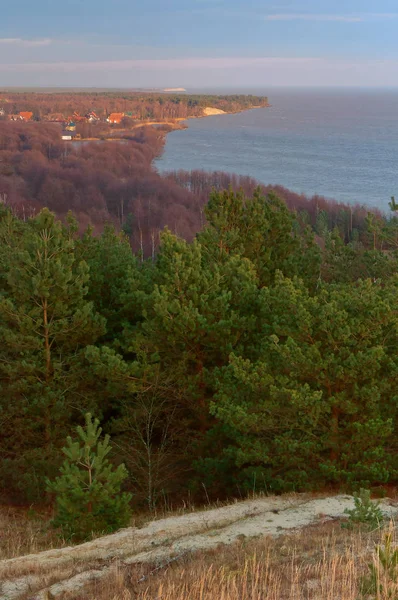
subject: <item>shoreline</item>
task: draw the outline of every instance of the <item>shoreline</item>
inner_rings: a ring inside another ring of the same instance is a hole
[[[268,104],[263,106],[259,105],[253,106],[239,110],[235,111],[227,112],[226,111],[200,115],[196,116],[191,116],[184,118],[179,118],[172,122],[167,122],[157,123],[157,125],[165,125],[166,127],[170,127],[169,131],[160,130],[163,135],[164,143],[162,151],[158,156],[154,158],[152,162],[152,166],[155,167],[155,161],[160,158],[164,151],[166,143],[167,134],[173,131],[183,130],[188,129],[189,125],[185,122],[191,119],[199,119],[208,118],[214,116],[232,115],[239,114],[251,110],[263,108],[268,108],[272,105]],[[207,107],[211,109],[211,107]]]
[[[251,110],[272,107],[269,103],[265,106],[259,105],[252,106],[231,112],[223,111],[199,115],[192,115],[185,117],[180,117],[167,121],[154,121],[144,122],[137,124],[129,131],[146,126],[161,126],[170,127],[171,131],[180,130],[184,130],[188,128],[188,124],[183,125],[183,123],[190,120],[207,118],[215,116],[231,115],[240,114]],[[205,110],[212,110],[217,111],[220,109],[215,109],[211,107],[205,107]],[[114,137],[109,139],[115,139]],[[166,132],[166,134],[170,132]]]
[[[205,107],[205,110],[217,111],[217,112],[200,115],[193,115],[185,117],[180,117],[167,121],[144,121],[135,125],[130,129],[119,131],[127,133],[132,132],[137,129],[144,127],[155,127],[166,137],[168,133],[173,131],[184,130],[188,128],[188,124],[184,123],[191,119],[201,119],[216,116],[230,115],[239,114],[251,110],[263,108],[268,108],[271,106],[268,102],[267,106],[257,105],[230,112],[224,111],[218,112],[219,109],[215,109],[211,107]],[[128,139],[121,136],[114,135],[109,137],[83,138],[70,141],[77,142],[104,141],[129,141]],[[168,132],[161,129],[162,126],[166,128],[170,128]]]

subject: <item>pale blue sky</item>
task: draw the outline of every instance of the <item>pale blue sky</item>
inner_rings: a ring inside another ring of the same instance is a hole
[[[11,0],[0,12],[0,87],[15,85],[159,87],[165,86],[208,87],[219,86],[261,88],[283,85],[350,86],[398,86],[398,0],[289,0],[140,0],[62,0]]]

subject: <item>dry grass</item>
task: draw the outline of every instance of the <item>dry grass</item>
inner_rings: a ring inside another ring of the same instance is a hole
[[[52,516],[51,510],[34,510],[0,505],[0,560],[22,556],[56,548],[61,548],[71,544],[66,542],[51,528],[50,523]],[[158,520],[170,517],[176,517],[184,515],[228,506],[245,498],[210,502],[205,505],[195,505],[190,501],[174,506],[169,504],[160,507],[153,512],[143,511],[133,514],[130,526],[140,528],[153,520]],[[292,493],[284,494],[283,498],[294,500],[298,498],[303,502],[310,499],[326,497],[328,493],[297,494]],[[248,499],[264,498],[264,494],[251,494]]]
[[[64,547],[66,544],[49,525],[51,517],[50,513],[44,511],[38,512],[22,509],[0,506],[0,560],[11,558],[54,548]]]
[[[172,557],[167,564],[145,564],[128,566],[114,559],[69,565],[45,572],[37,561],[24,573],[40,580],[39,590],[92,568],[102,573],[101,578],[76,592],[62,592],[62,600],[273,600],[360,600],[360,583],[375,555],[375,545],[383,539],[381,532],[350,531],[342,529],[339,521],[323,522],[319,523],[277,538],[264,537],[253,539],[242,537],[237,543],[219,546],[216,550],[188,553]],[[0,507],[0,560],[61,547],[66,545],[49,526],[50,516],[48,512],[34,513],[29,511]],[[384,586],[390,595],[381,593],[376,600],[398,600],[398,585],[388,580]],[[12,565],[8,576],[12,578],[23,576],[19,566],[14,574]],[[146,519],[140,515],[134,520],[136,526]],[[179,513],[191,512],[193,506],[182,508]]]
[[[340,523],[330,523],[307,528],[302,531],[275,539],[265,538],[249,541],[243,540],[230,546],[224,546],[214,551],[185,555],[161,568],[154,566],[134,566],[122,569],[115,566],[111,576],[97,583],[93,582],[85,592],[65,596],[65,600],[274,600],[358,600],[360,582],[366,571],[374,553],[375,544],[381,541],[381,533],[350,532],[342,529]],[[378,600],[396,597],[381,595]]]

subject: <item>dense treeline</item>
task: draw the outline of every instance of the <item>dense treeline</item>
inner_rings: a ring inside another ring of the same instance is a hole
[[[78,217],[81,227],[85,228],[90,222],[98,232],[107,220],[129,232],[144,254],[150,254],[159,231],[167,224],[180,235],[191,239],[199,227],[200,217],[193,195],[170,180],[161,177],[152,167],[152,161],[163,149],[165,132],[151,127],[140,128],[126,134],[125,138],[117,141],[69,144],[61,141],[59,128],[54,124],[4,123],[0,124],[0,197],[20,216],[30,216],[45,205],[63,218],[70,209]]]
[[[82,116],[93,110],[101,119],[114,112],[130,113],[136,118],[142,120],[151,119],[164,120],[202,116],[204,107],[209,106],[229,112],[235,112],[257,106],[268,106],[268,98],[249,95],[202,95],[145,93],[135,92],[66,92],[50,93],[16,92],[0,91],[0,106],[6,114],[17,114],[22,111],[31,111],[35,120],[45,119],[50,115],[62,114],[66,117],[72,115],[76,112]]]
[[[398,219],[394,217],[376,226],[373,215],[367,221],[367,229],[347,243],[338,227],[317,233],[324,243],[318,244],[310,227],[271,191],[266,197],[257,189],[251,197],[229,191],[213,192],[205,209],[206,223],[191,242],[164,229],[157,255],[147,260],[132,251],[128,238],[108,225],[101,235],[79,234],[79,226],[71,216],[61,223],[46,208],[30,219],[19,219],[4,205],[0,215],[0,386],[0,476],[2,497],[11,501],[43,501],[43,478],[55,476],[62,458],[59,447],[88,410],[97,416],[114,441],[114,463],[125,462],[135,503],[146,501],[150,507],[168,498],[205,493],[215,496],[238,495],[252,489],[272,491],[337,486],[376,485],[397,480],[397,428],[398,316],[397,311]]]
[[[287,189],[280,185],[269,186],[261,185],[252,177],[220,172],[206,172],[202,170],[185,171],[181,170],[169,172],[166,177],[193,194],[197,200],[199,206],[204,207],[212,190],[222,190],[230,188],[237,190],[243,189],[246,194],[251,195],[258,186],[264,194],[273,191],[284,200],[289,208],[296,213],[300,222],[310,225],[316,234],[321,237],[326,232],[337,228],[345,241],[350,241],[367,235],[369,214],[371,213],[377,227],[382,228],[386,222],[385,216],[377,209],[364,206],[359,203],[349,205],[316,195],[309,198],[303,194],[298,194]]]
[[[134,250],[139,250],[144,258],[153,255],[158,243],[158,234],[166,225],[176,234],[190,241],[206,221],[204,209],[212,189],[242,189],[250,196],[259,184],[251,178],[219,172],[209,173],[202,171],[180,171],[161,176],[152,165],[153,159],[162,152],[166,128],[143,127],[122,134],[122,140],[103,142],[61,142],[59,128],[56,124],[0,122],[0,198],[21,217],[32,216],[45,205],[63,219],[70,209],[78,218],[81,230],[90,223],[98,233],[107,221],[128,233]],[[326,232],[337,228],[345,242],[368,241],[368,209],[362,206],[350,206],[329,201],[319,197],[307,198],[280,187],[273,187],[275,191],[296,214],[301,225],[310,225],[321,243]],[[372,209],[375,234],[374,246],[380,248],[388,244],[380,233],[386,224],[386,217]],[[265,195],[272,188],[262,186]]]

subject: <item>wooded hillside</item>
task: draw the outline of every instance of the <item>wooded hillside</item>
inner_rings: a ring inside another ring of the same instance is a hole
[[[91,224],[96,232],[100,232],[107,221],[126,232],[134,250],[140,251],[143,257],[153,256],[159,241],[159,233],[166,225],[176,234],[190,241],[206,222],[204,208],[213,189],[221,191],[230,187],[235,190],[243,189],[250,196],[259,184],[253,178],[220,172],[210,173],[198,170],[187,172],[181,171],[160,175],[153,166],[153,159],[162,152],[167,128],[142,127],[123,133],[119,141],[63,142],[60,138],[60,128],[57,124],[6,122],[0,122],[0,199],[22,218],[30,217],[43,207],[48,207],[63,219],[70,209],[77,217],[81,231]],[[337,227],[344,241],[366,240],[368,209],[360,205],[350,206],[326,200],[320,197],[307,198],[280,187],[261,186],[264,194],[272,189],[286,201],[288,207],[297,213],[298,221],[311,226],[319,237]],[[384,218],[378,211],[372,210],[375,230],[383,227]],[[375,246],[383,247],[383,239],[376,236]]]
[[[107,225],[101,235],[79,234],[79,226],[71,216],[61,224],[47,208],[28,219],[20,219],[6,206],[1,207],[0,222],[0,424],[0,477],[2,498],[12,502],[44,502],[44,478],[57,475],[66,438],[90,411],[113,438],[113,462],[124,462],[129,472],[128,488],[134,493],[133,503],[155,506],[160,498],[181,498],[187,491],[195,497],[237,495],[247,490],[283,491],[334,486],[378,485],[396,481],[398,333],[397,292],[398,219],[367,218],[364,230],[347,241],[339,228],[330,229],[318,212],[318,244],[301,214],[292,213],[274,193],[263,195],[259,189],[250,197],[235,192],[213,192],[205,209],[206,224],[190,242],[166,229],[162,232],[158,252],[147,260],[132,251],[128,238]],[[30,151],[42,161],[37,140]]]

